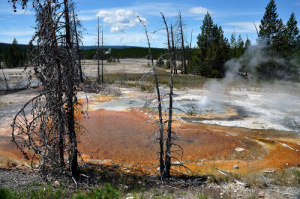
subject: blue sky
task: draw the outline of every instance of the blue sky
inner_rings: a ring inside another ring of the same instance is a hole
[[[244,40],[248,37],[254,45],[257,36],[253,22],[258,26],[263,16],[269,0],[253,0],[249,1],[241,0],[178,0],[169,1],[159,0],[116,0],[107,1],[91,0],[77,0],[77,9],[79,17],[85,29],[83,36],[83,41],[84,45],[96,45],[97,21],[98,16],[104,31],[104,41],[106,45],[147,46],[143,27],[137,22],[136,17],[138,15],[143,18],[146,22],[149,32],[153,32],[164,27],[160,13],[163,12],[168,22],[175,22],[178,11],[181,11],[183,19],[186,25],[186,30],[187,40],[190,41],[191,30],[193,31],[192,46],[196,45],[197,36],[200,32],[200,27],[207,11],[210,12],[215,23],[222,26],[226,36],[229,40],[231,35],[234,31],[237,37],[240,33]],[[15,37],[20,44],[27,44],[32,36],[34,31],[33,28],[35,24],[35,16],[29,5],[26,12],[20,10],[16,13],[14,13],[10,4],[5,0],[0,0],[0,42],[11,43]],[[300,0],[276,0],[277,12],[285,24],[289,18],[291,13],[295,12],[299,28],[300,26]],[[153,47],[165,47],[166,36],[164,31],[159,31],[151,35],[151,43]]]

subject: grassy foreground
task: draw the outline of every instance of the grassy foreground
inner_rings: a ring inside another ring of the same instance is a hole
[[[34,183],[32,186],[25,190],[15,190],[3,188],[0,189],[0,198],[3,199],[25,199],[30,198],[34,199],[43,198],[56,199],[63,198],[82,199],[86,198],[90,199],[109,198],[120,198],[120,193],[118,190],[114,189],[109,185],[111,184],[106,184],[104,188],[103,189],[97,188],[93,188],[89,191],[85,190],[81,190],[79,189],[75,191],[71,191],[65,188],[61,187],[56,189],[51,186],[50,185],[46,187],[44,186],[38,189],[34,189]]]

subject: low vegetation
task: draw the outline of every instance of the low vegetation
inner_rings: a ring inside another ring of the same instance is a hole
[[[45,198],[58,199],[62,198],[83,199],[101,199],[116,198],[114,199],[120,198],[120,193],[118,190],[111,187],[110,184],[106,184],[105,187],[101,188],[91,188],[90,190],[78,189],[74,191],[74,190],[62,186],[58,188],[55,188],[49,185],[47,186],[42,185],[40,188],[36,188],[36,184],[32,184],[28,189],[20,190],[15,190],[7,188],[1,188],[0,191],[0,198],[3,199],[22,199],[33,198],[31,199],[40,198]]]

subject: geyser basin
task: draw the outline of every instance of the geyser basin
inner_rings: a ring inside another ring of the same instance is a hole
[[[218,120],[230,120],[245,117],[244,112],[241,107],[236,107],[228,104],[228,103],[212,100],[206,96],[179,96],[174,98],[173,106],[174,113],[178,115],[185,121],[192,122],[196,121],[209,120],[217,119]],[[167,111],[169,106],[169,102],[164,102],[164,110]]]
[[[182,119],[188,122],[200,121],[204,120],[223,119],[231,120],[240,117],[245,116],[240,113],[244,113],[240,107],[235,107],[231,106],[226,103],[211,100],[206,96],[197,96],[197,98],[193,97],[186,96],[180,97],[179,96],[174,98],[173,105],[173,113],[180,117]],[[132,108],[143,108],[146,103],[146,101],[138,99],[126,98],[113,99],[109,101],[92,103],[89,107],[93,110],[103,109],[108,110],[119,111],[132,110]],[[168,112],[169,106],[169,100],[163,100],[162,107],[164,112]],[[153,101],[148,107],[150,109],[157,109],[157,102]]]
[[[129,108],[138,107],[143,107],[145,104],[145,102],[141,100],[137,99],[122,98],[120,99],[112,100],[107,102],[99,103],[98,103],[91,105],[91,108],[96,109],[102,109],[118,111],[123,111]]]

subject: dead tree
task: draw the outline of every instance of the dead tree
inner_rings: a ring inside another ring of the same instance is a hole
[[[187,74],[186,64],[185,47],[185,42],[183,29],[184,27],[182,26],[184,26],[181,15],[181,12],[178,12],[178,21],[179,31],[179,35],[181,46],[181,52],[182,50],[181,54],[182,68],[181,73],[183,74]]]
[[[100,84],[100,55],[99,57],[100,49],[100,28],[99,17],[98,17],[97,32],[97,83]]]
[[[145,29],[146,36],[148,44],[150,56],[152,61],[152,71],[146,74],[142,77],[142,81],[149,76],[153,75],[155,80],[155,90],[157,94],[156,98],[158,103],[157,107],[159,119],[154,121],[158,124],[158,130],[153,133],[154,137],[155,138],[153,142],[159,142],[159,165],[160,173],[162,181],[167,178],[171,177],[171,164],[172,166],[171,160],[174,159],[180,162],[179,158],[172,156],[173,152],[178,154],[178,150],[175,151],[171,149],[173,145],[179,147],[179,151],[183,151],[181,147],[172,142],[172,138],[175,138],[175,133],[172,129],[173,119],[173,86],[174,64],[173,56],[175,52],[171,46],[170,37],[173,31],[173,27],[171,24],[171,34],[169,30],[167,23],[163,14],[161,13],[164,22],[167,35],[168,52],[167,54],[171,65],[170,68],[169,93],[163,95],[159,87],[157,74],[155,69],[148,33],[145,25],[142,20],[138,17],[139,21],[141,22]],[[167,95],[169,99],[168,102],[168,107],[165,114],[167,116],[163,119],[163,104],[162,102],[164,97],[166,97]],[[149,104],[155,100],[151,98],[146,105],[148,107]],[[156,114],[153,110],[157,110],[154,108],[149,112],[153,112]],[[164,125],[168,123],[166,128]],[[183,166],[181,163],[177,165]],[[152,116],[148,119],[150,120]]]
[[[174,35],[173,26],[171,23],[171,34],[172,48],[171,47],[172,51],[172,58],[174,69],[174,74],[175,74],[179,73],[177,71],[176,54],[176,48],[174,42],[175,44],[174,39]]]
[[[80,80],[83,83],[84,82],[82,68],[81,62],[80,49],[79,42],[80,38],[79,40],[79,35],[77,29],[78,24],[79,26],[81,25],[77,19],[76,18],[77,15],[75,15],[75,10],[74,6],[76,5],[72,5],[71,7],[73,11],[73,16],[74,32],[75,40],[77,53],[78,59],[78,64]]]
[[[69,4],[72,0],[64,0],[60,2],[56,0],[32,0],[32,4],[36,14],[36,19],[37,23],[36,32],[33,38],[30,42],[31,45],[35,42],[39,44],[33,51],[32,56],[32,62],[40,64],[34,64],[34,68],[35,74],[43,85],[43,89],[39,95],[28,102],[23,107],[14,118],[12,126],[12,137],[17,146],[28,159],[31,153],[32,164],[35,159],[39,160],[39,167],[44,175],[48,175],[49,172],[58,173],[70,173],[71,176],[77,175],[78,169],[78,160],[77,135],[81,129],[79,124],[75,120],[75,110],[79,106],[76,95],[76,86],[78,82],[78,59],[75,58],[77,53],[73,46],[72,39],[75,35],[74,23],[70,19]],[[23,9],[25,9],[29,1],[13,0],[13,7],[15,10],[17,4],[21,3]]]
[[[101,50],[102,54],[101,59],[101,71],[102,69],[101,74],[101,80],[102,86],[104,83],[104,63],[103,65],[104,57],[104,51],[103,47],[104,49],[103,42],[103,38],[104,40],[103,36],[104,38],[103,31],[103,27],[102,30],[102,46],[101,44],[102,48],[102,52]]]
[[[141,19],[139,16],[137,18],[144,27],[148,45],[150,57],[151,57],[152,71],[151,70],[152,74],[150,75],[153,75],[155,80],[155,86],[157,94],[158,108],[157,106],[159,117],[158,122],[157,120],[158,131],[155,132],[159,134],[158,136],[156,136],[159,143],[159,165],[161,177],[163,180],[164,174],[165,165],[164,156],[164,127],[163,123],[162,106],[162,102],[161,95],[158,82],[157,76],[156,69],[154,64],[152,51],[147,29],[145,24]]]
[[[171,144],[172,134],[172,126],[173,120],[172,122],[173,110],[173,65],[174,63],[172,59],[172,52],[170,43],[169,38],[169,29],[163,13],[161,13],[166,29],[168,43],[169,55],[171,65],[170,66],[170,76],[169,85],[170,89],[169,98],[169,105],[168,122],[167,135],[166,142],[165,161],[165,166],[163,174],[163,178],[168,178],[172,175],[170,175],[171,161],[171,148],[172,142]],[[172,26],[171,24],[171,31],[173,34]]]

